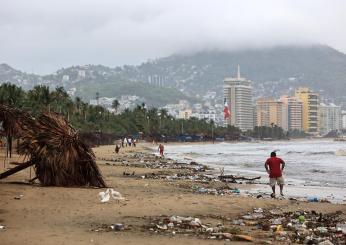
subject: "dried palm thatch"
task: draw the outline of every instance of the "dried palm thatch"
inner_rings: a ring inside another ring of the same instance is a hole
[[[9,118],[6,128],[10,127],[12,122],[13,127],[18,127],[17,133],[12,132],[10,128],[5,130],[20,138],[21,142],[18,149],[20,154],[23,154],[29,157],[29,160],[34,166],[37,177],[43,185],[50,186],[85,186],[106,187],[105,183],[95,162],[95,156],[91,149],[79,139],[77,131],[59,114],[52,112],[43,114],[36,120],[26,114],[21,114],[20,110],[8,111],[9,113],[3,113],[5,118]],[[0,121],[2,118],[0,114]]]
[[[0,122],[2,122],[2,132],[3,136],[18,137],[20,137],[21,133],[25,130],[26,130],[27,123],[29,123],[34,120],[29,114],[18,109],[10,107],[6,105],[0,104]]]

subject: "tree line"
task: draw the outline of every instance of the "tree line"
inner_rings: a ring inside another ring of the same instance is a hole
[[[38,116],[45,111],[54,111],[64,115],[71,124],[82,133],[108,134],[113,136],[108,139],[127,136],[150,138],[157,140],[170,139],[177,140],[179,136],[188,135],[199,135],[200,139],[209,140],[220,138],[227,140],[239,140],[244,136],[262,139],[265,138],[282,139],[286,137],[283,129],[272,124],[272,127],[256,127],[252,130],[242,133],[239,128],[232,126],[218,126],[211,120],[193,118],[185,119],[177,119],[169,115],[166,109],[149,108],[143,103],[132,109],[125,109],[122,113],[112,113],[103,107],[91,105],[82,101],[80,97],[71,98],[63,87],[58,87],[54,90],[50,91],[49,87],[42,85],[37,85],[32,90],[24,91],[22,88],[10,83],[5,83],[0,85],[0,103],[8,105],[28,112],[34,116]],[[119,101],[114,100],[112,106],[116,112],[120,106]]]

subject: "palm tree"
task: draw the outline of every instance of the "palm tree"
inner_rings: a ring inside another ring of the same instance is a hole
[[[113,99],[112,106],[113,110],[114,109],[116,114],[117,114],[118,106],[119,108],[120,104],[118,100],[116,98],[114,101]]]
[[[0,85],[0,103],[5,104],[16,107],[21,107],[24,101],[25,92],[22,89],[22,88],[16,86],[16,85],[8,83],[7,83]]]

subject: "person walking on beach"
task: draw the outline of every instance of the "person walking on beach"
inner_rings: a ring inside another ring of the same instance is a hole
[[[160,153],[160,157],[161,155],[163,158],[164,154],[164,145],[160,143],[158,149]]]
[[[115,149],[115,153],[118,154],[120,149],[119,145],[117,144],[116,143]]]
[[[284,179],[282,175],[282,172],[285,166],[285,162],[280,158],[276,157],[276,152],[271,152],[270,157],[266,161],[264,165],[266,170],[269,175],[270,183],[273,192],[271,195],[272,198],[275,198],[275,187],[276,183],[279,185],[280,189],[280,193],[283,197],[283,191]]]

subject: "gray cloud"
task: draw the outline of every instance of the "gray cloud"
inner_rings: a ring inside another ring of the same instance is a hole
[[[277,45],[323,43],[346,52],[346,34],[344,30],[346,1],[340,0],[329,1],[325,0],[263,0],[259,1],[251,0],[184,0],[167,1],[161,0],[129,0],[125,1],[87,0],[0,0],[0,62],[4,62],[29,72],[44,73],[52,72],[59,68],[75,64],[103,64],[111,66],[127,64],[137,64],[148,59],[168,55],[177,52],[183,53],[209,49],[231,49],[265,47]]]

